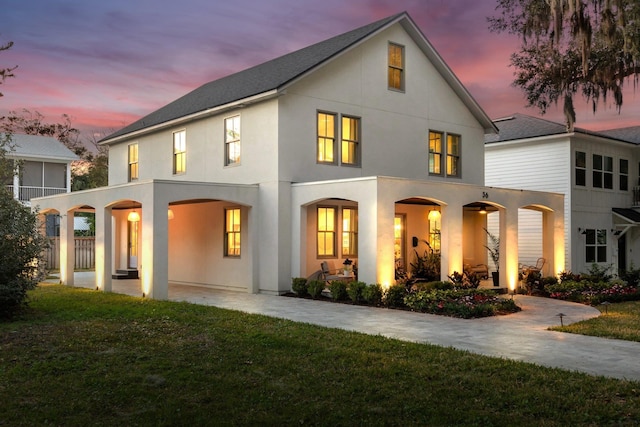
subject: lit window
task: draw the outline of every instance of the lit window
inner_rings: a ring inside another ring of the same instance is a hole
[[[442,157],[442,144],[443,134],[439,132],[429,131],[429,173],[435,175],[441,175],[442,173],[441,169]]]
[[[129,182],[137,180],[139,178],[138,161],[138,145],[139,144],[135,143],[128,146],[128,178]]]
[[[240,256],[241,244],[241,212],[240,208],[232,208],[230,209],[225,209],[225,256],[231,257],[234,256]]]
[[[606,238],[606,229],[586,229],[586,263],[602,263],[607,261],[606,254],[607,239]]]
[[[447,134],[447,175],[449,176],[460,177],[460,135]]]
[[[400,267],[404,267],[405,249],[404,239],[405,233],[405,215],[396,215],[394,218],[394,254],[396,262]]]
[[[343,164],[358,165],[358,159],[360,132],[359,126],[361,119],[343,116],[342,119],[342,144],[341,163]]]
[[[608,156],[594,155],[593,156],[593,187],[598,188],[613,189],[613,158]]]
[[[357,230],[358,226],[357,209],[349,208],[343,208],[342,213],[342,256],[357,256]]]
[[[324,163],[335,163],[335,158],[334,154],[335,148],[336,122],[336,115],[327,113],[318,113],[317,118],[318,125],[317,134],[317,161]]]
[[[436,252],[440,252],[441,248],[441,216],[440,212],[436,210],[431,210],[428,215],[429,231],[429,242],[432,249]]]
[[[388,50],[388,87],[391,89],[402,91],[404,90],[404,47],[390,42]]]
[[[335,256],[335,208],[331,207],[319,207],[317,210],[317,250],[318,256],[322,257]]]
[[[586,186],[586,152],[576,151],[575,154],[575,186]]]
[[[236,116],[225,119],[225,166],[240,163],[241,156],[240,127],[240,116]]]
[[[186,172],[186,131],[182,130],[173,134],[173,174],[182,174]]]
[[[628,189],[628,160],[624,159],[620,159],[619,164],[619,187],[621,191],[627,191]]]

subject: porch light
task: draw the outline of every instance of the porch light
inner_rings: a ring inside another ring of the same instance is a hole
[[[128,215],[127,220],[130,222],[136,222],[140,221],[140,215],[136,212],[138,211],[131,211]]]
[[[440,212],[436,210],[431,210],[428,215],[428,220],[433,221],[439,220],[440,218]]]
[[[174,215],[173,211],[169,208],[168,211],[168,220],[170,220],[174,219]]]
[[[482,204],[480,207],[479,213],[485,215],[483,214],[487,214],[486,205]]]

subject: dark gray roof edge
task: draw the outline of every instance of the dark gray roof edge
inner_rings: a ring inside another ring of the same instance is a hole
[[[138,131],[190,115],[280,88],[310,70],[329,60],[341,52],[398,20],[409,15],[405,12],[396,14],[287,54],[238,72],[204,84],[194,90],[121,129],[100,140],[99,143],[107,143],[116,138]]]

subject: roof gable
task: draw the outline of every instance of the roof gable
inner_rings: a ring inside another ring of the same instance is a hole
[[[46,136],[19,134],[12,134],[12,141],[15,149],[7,151],[7,155],[11,157],[26,158],[36,158],[44,160],[56,160],[69,162],[79,160],[79,157],[75,154],[62,143],[53,137]]]
[[[349,49],[391,25],[400,22],[404,28],[418,44],[429,59],[486,130],[488,132],[496,130],[492,122],[427,40],[405,11],[285,55],[245,70],[205,84],[185,95],[101,140],[101,143],[114,142],[129,135],[188,117],[256,96],[279,90]]]

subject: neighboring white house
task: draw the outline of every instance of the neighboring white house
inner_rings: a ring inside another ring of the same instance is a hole
[[[109,187],[38,199],[40,210],[58,212],[68,219],[61,224],[61,281],[73,285],[72,225],[69,219],[75,210],[93,208],[96,215],[96,289],[112,290],[112,274],[119,269],[139,270],[142,295],[162,299],[169,297],[169,282],[279,295],[291,289],[291,277],[308,277],[326,260],[336,268],[347,258],[357,261],[359,280],[388,286],[393,283],[396,263],[410,264],[415,250],[425,251],[425,241],[442,254],[441,277],[463,269],[463,263],[487,263],[485,211],[494,211],[499,217],[501,245],[500,273],[503,286],[515,286],[518,273],[518,211],[525,208],[540,212],[544,254],[551,272],[564,269],[564,200],[561,194],[504,189],[484,186],[484,135],[497,129],[405,12],[401,13],[204,85],[102,140],[109,145]]]
[[[13,149],[6,151],[6,158],[21,162],[19,170],[11,182],[4,183],[17,200],[23,202],[26,206],[30,206],[32,198],[47,196],[71,192],[71,162],[78,160],[77,156],[63,144],[53,137],[18,134],[12,134]]]
[[[640,126],[596,132],[575,128],[574,132],[567,132],[565,125],[521,114],[493,121],[500,133],[486,135],[485,154],[485,184],[520,189],[558,192],[565,195],[565,214],[566,270],[578,273],[587,272],[595,262],[602,267],[612,265],[614,270],[640,267],[640,231],[637,227],[640,223],[640,189],[638,185],[640,154]],[[540,247],[540,235],[530,226],[539,220],[528,211],[520,216],[520,259],[526,263],[534,262]]]

